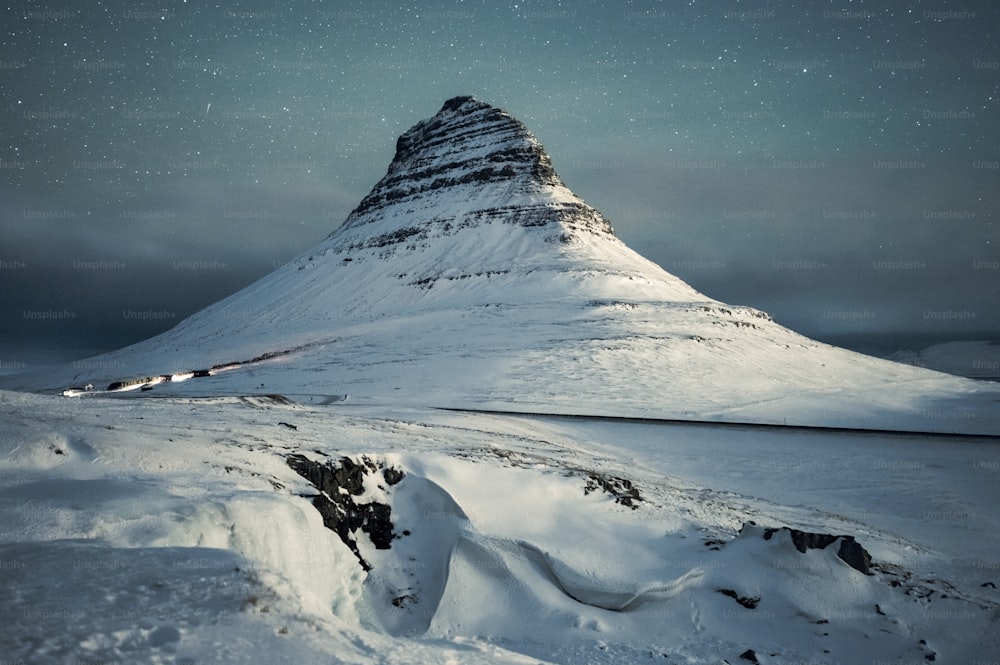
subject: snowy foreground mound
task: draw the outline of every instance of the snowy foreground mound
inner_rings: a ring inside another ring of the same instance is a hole
[[[0,396],[0,589],[0,650],[6,662],[345,663],[741,663],[986,662],[999,651],[1000,456],[995,441],[506,416],[401,408],[302,405],[280,397],[77,400],[4,392]]]

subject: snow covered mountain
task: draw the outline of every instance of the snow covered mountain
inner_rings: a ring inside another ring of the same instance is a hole
[[[387,174],[328,239],[267,277],[191,317],[161,336],[44,377],[6,384],[17,388],[58,389],[89,383],[99,388],[125,380],[133,387],[166,377],[264,358],[272,362],[186,386],[185,390],[244,392],[256,387],[283,393],[341,393],[364,398],[436,405],[637,416],[722,419],[838,425],[850,422],[949,431],[986,425],[998,394],[994,386],[963,381],[822,345],[785,329],[756,309],[729,306],[706,297],[625,246],[614,235],[610,222],[564,187],[539,143],[523,125],[503,111],[470,97],[457,97],[402,135]],[[983,412],[967,418],[970,393],[985,394]],[[959,415],[941,399],[961,394]]]
[[[355,399],[444,406],[674,418],[694,418],[935,430],[984,430],[998,423],[995,386],[963,381],[845,351],[806,339],[751,308],[729,306],[707,297],[630,249],[615,237],[610,222],[565,187],[538,141],[521,123],[504,112],[469,96],[449,99],[434,117],[418,123],[400,137],[388,172],[334,233],[320,244],[249,287],[196,314],[157,338],[44,375],[6,380],[3,385],[19,389],[58,390],[80,385],[137,387],[158,382],[157,392],[244,392],[259,388],[286,394],[349,394]],[[162,380],[198,372],[217,375],[185,384]],[[948,399],[961,395],[960,407]]]
[[[605,219],[564,187],[536,139],[509,114],[464,96],[402,135],[390,170],[336,232],[282,269],[145,342],[45,374],[4,377],[3,386],[89,396],[85,399],[0,390],[0,653],[9,662],[310,663],[759,663],[988,662],[1000,648],[997,553],[1000,549],[1000,452],[995,438],[661,422],[667,418],[842,425],[849,428],[997,432],[997,387],[847,352],[803,338],[750,308],[732,307],[704,296],[620,243]]]

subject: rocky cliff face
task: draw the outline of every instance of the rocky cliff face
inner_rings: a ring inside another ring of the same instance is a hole
[[[447,101],[436,115],[418,123],[398,138],[395,156],[386,174],[352,212],[343,225],[328,238],[329,249],[338,254],[373,248],[391,248],[385,255],[408,243],[419,243],[432,237],[449,236],[487,224],[505,224],[542,230],[539,240],[570,242],[579,232],[614,236],[610,222],[568,190],[554,170],[543,147],[524,125],[503,111],[471,97],[457,97]]]
[[[360,216],[399,203],[409,203],[431,192],[472,185],[468,193],[474,193],[476,186],[488,183],[505,183],[509,193],[539,193],[548,188],[563,187],[563,183],[556,174],[545,151],[524,125],[503,111],[470,97],[457,97],[448,101],[434,117],[420,122],[399,137],[394,158],[386,175],[352,213],[348,226],[369,221]]]

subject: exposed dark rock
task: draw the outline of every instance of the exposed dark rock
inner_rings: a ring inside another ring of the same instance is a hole
[[[321,493],[313,497],[313,504],[320,513],[325,526],[335,532],[354,553],[365,570],[371,570],[371,564],[362,557],[354,535],[359,530],[366,533],[376,549],[389,549],[392,541],[396,536],[391,518],[391,509],[389,505],[376,502],[357,504],[353,497],[363,494],[365,476],[377,472],[380,467],[367,457],[362,457],[360,463],[344,456],[338,462],[315,462],[301,455],[293,454],[286,458],[287,463],[293,470],[312,484]],[[401,481],[404,475],[401,470],[389,467],[382,469],[382,475],[388,485],[394,485]]]
[[[405,594],[397,597],[393,598],[391,602],[393,606],[400,608],[404,608],[408,605],[412,605],[418,603],[417,597],[411,594]]]
[[[853,568],[864,574],[870,574],[871,556],[861,545],[856,542],[853,536],[822,534],[805,532],[787,527],[783,527],[779,529],[769,528],[764,531],[764,540],[770,540],[774,533],[781,531],[789,532],[793,543],[799,552],[804,553],[810,549],[823,549],[840,539],[840,544],[837,554],[839,558]]]
[[[563,184],[543,147],[523,124],[502,110],[468,96],[448,99],[436,115],[413,126],[398,138],[394,157],[386,174],[350,214],[344,225],[345,230],[376,221],[384,209],[400,203],[416,202],[445,190],[497,183],[507,186],[512,194],[530,194]],[[520,205],[493,211],[502,222],[529,227],[561,224],[570,232],[586,231],[613,235],[611,224],[596,211],[581,203],[564,202],[533,206]],[[351,246],[352,250],[367,247],[386,247],[399,244],[414,236],[419,241],[434,224],[417,227],[406,227],[362,240]],[[445,233],[454,225],[463,226],[468,223],[487,223],[491,210],[474,212],[475,220],[442,220]]]
[[[748,609],[755,609],[761,600],[760,597],[748,597],[740,596],[735,590],[729,589],[720,589],[722,588],[716,590],[717,592],[732,598],[742,606]]]
[[[584,488],[585,496],[598,489],[600,489],[615,498],[616,503],[630,507],[634,510],[638,509],[637,502],[644,501],[639,492],[628,479],[603,474],[595,472],[589,474],[587,483]]]
[[[387,467],[383,469],[383,477],[388,485],[392,486],[400,482],[403,478],[404,474],[401,470],[394,467]]]
[[[838,552],[838,557],[853,568],[864,574],[869,574],[871,562],[871,556],[866,550],[851,537],[843,537]]]
[[[276,394],[264,394],[257,397],[260,399],[265,400],[274,404],[290,406],[294,405],[294,402],[284,395]],[[264,387],[262,383],[260,387]]]
[[[209,369],[198,369],[190,372],[192,378],[204,378],[209,377],[216,373],[240,368],[284,356],[308,347],[308,344],[279,351],[266,352],[248,360],[216,364]],[[152,390],[156,384],[173,382],[173,374],[163,374],[152,376],[125,378],[111,382],[104,390],[109,391],[119,391],[139,386],[141,390]],[[277,403],[288,404],[292,403],[288,398],[281,395],[264,395],[260,396],[269,399]],[[94,389],[92,385],[88,390]]]
[[[145,384],[157,379],[157,377],[148,376],[150,377],[145,377],[125,379],[112,382],[107,386],[106,390],[111,391],[117,391],[141,384]]]
[[[740,654],[740,658],[746,660],[759,665],[759,661],[754,650],[752,649],[748,649]]]

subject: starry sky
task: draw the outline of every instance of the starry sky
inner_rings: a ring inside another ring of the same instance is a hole
[[[472,94],[513,114],[541,140],[567,186],[610,219],[624,242],[713,298],[769,311],[778,321],[809,336],[864,350],[892,350],[952,339],[1000,339],[1000,236],[1000,9],[992,0],[755,2],[459,0],[423,2],[124,2],[12,2],[0,7],[0,369],[111,349],[151,336],[267,273],[330,234],[385,172],[398,135],[455,95]]]

